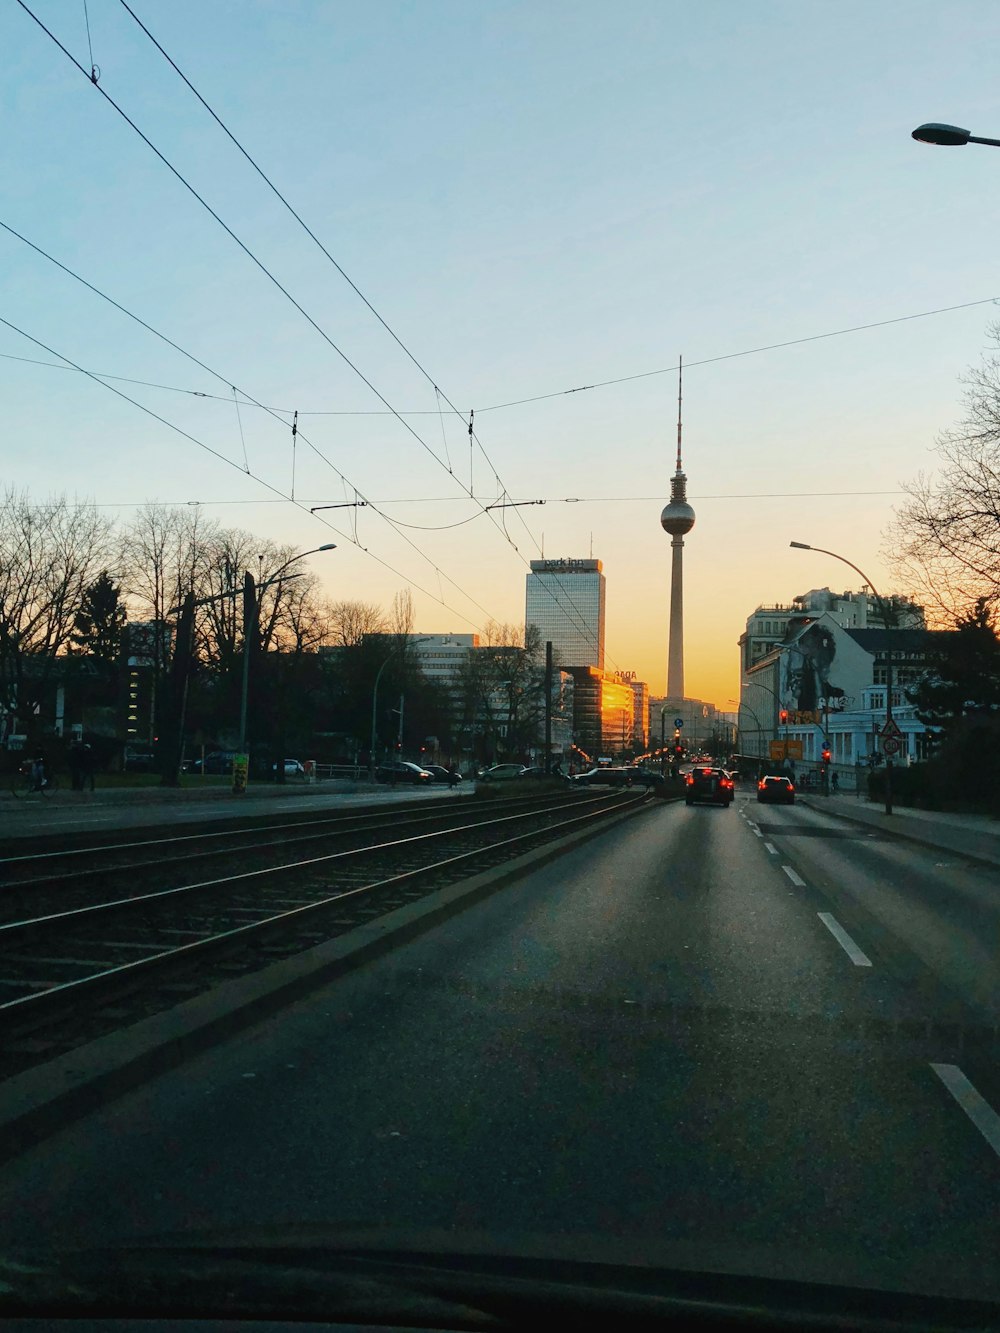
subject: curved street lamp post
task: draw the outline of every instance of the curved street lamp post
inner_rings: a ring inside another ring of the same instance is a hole
[[[842,562],[854,570],[870,589],[878,605],[885,630],[889,632],[889,618],[887,605],[870,578],[855,564],[839,554],[803,543],[791,541],[790,548],[808,550],[827,555]],[[892,650],[888,638],[885,651],[886,661],[886,736],[891,735],[893,730],[892,697],[893,685]],[[892,815],[893,809],[892,772],[893,764],[891,753],[886,753],[885,758],[886,769],[885,814]]]
[[[915,140],[941,146],[962,146],[971,143],[1000,147],[1000,140],[975,136],[969,131],[954,125],[932,122],[919,125],[910,135]]]

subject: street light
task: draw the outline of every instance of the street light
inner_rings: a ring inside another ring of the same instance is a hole
[[[790,548],[808,550],[827,555],[844,563],[858,574],[865,584],[870,587],[873,595],[878,603],[884,628],[889,632],[889,618],[886,604],[870,578],[856,565],[839,554],[803,543],[791,541]],[[892,710],[892,651],[887,638],[886,649],[886,729],[891,734],[893,721]],[[885,815],[893,815],[892,775],[893,764],[891,754],[886,753]]]
[[[757,725],[756,730],[756,734],[761,735],[765,735],[766,733],[760,722],[760,720],[754,709],[748,704],[741,700],[729,699],[729,703],[736,704],[737,708],[737,726],[740,732],[741,738],[741,751],[742,749],[742,738],[743,730],[740,718],[740,713],[744,707],[750,713]],[[762,761],[765,756],[759,755],[755,757]]]
[[[1000,147],[1000,140],[975,136],[969,131],[953,125],[932,122],[919,125],[910,136],[917,141],[943,146],[963,146],[969,143],[973,143]]]

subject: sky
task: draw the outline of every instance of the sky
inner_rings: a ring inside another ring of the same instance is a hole
[[[29,8],[85,69],[82,75],[18,2],[1,10],[3,222],[169,338],[214,375],[145,330],[10,234],[0,230],[0,341],[4,482],[39,499],[63,492],[104,506],[123,522],[143,503],[201,504],[214,519],[305,550],[335,540],[338,549],[309,560],[331,597],[384,603],[410,585],[421,632],[480,632],[488,620],[522,622],[527,560],[597,555],[607,578],[607,664],[665,689],[670,543],[658,524],[673,467],[678,355],[684,354],[684,464],[697,521],[685,547],[686,694],[726,706],[739,692],[738,638],[752,609],[816,587],[857,587],[853,574],[827,557],[788,549],[793,538],[844,553],[884,591],[903,592],[887,563],[884,534],[906,480],[935,466],[934,439],[962,413],[962,373],[987,349],[1000,283],[995,269],[1000,153],[986,147],[936,148],[911,141],[916,124],[937,119],[1000,138],[999,9],[987,3],[648,2],[415,0],[178,0],[130,7],[314,233],[365,301],[268,188],[118,0],[31,0]],[[107,94],[231,230],[229,235],[101,94]],[[74,364],[113,380],[11,358]],[[308,512],[363,496],[368,507]],[[834,337],[818,336],[893,319],[904,321]],[[539,502],[482,511],[499,500]]]

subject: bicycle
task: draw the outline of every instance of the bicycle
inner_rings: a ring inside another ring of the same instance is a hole
[[[31,770],[32,765],[23,765],[14,778],[11,785],[12,794],[17,798],[21,798],[36,794],[48,797],[58,788],[58,780],[53,776],[47,773],[43,776],[40,784],[36,782]]]

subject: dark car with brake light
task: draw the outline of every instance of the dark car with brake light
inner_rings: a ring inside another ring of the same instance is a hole
[[[735,793],[735,783],[731,774],[722,768],[703,766],[696,766],[687,773],[685,779],[685,803],[690,806],[696,803],[711,803],[727,807],[732,804]]]
[[[788,777],[779,775],[766,775],[758,781],[757,802],[768,802],[793,804],[795,800],[795,788],[793,783]]]

